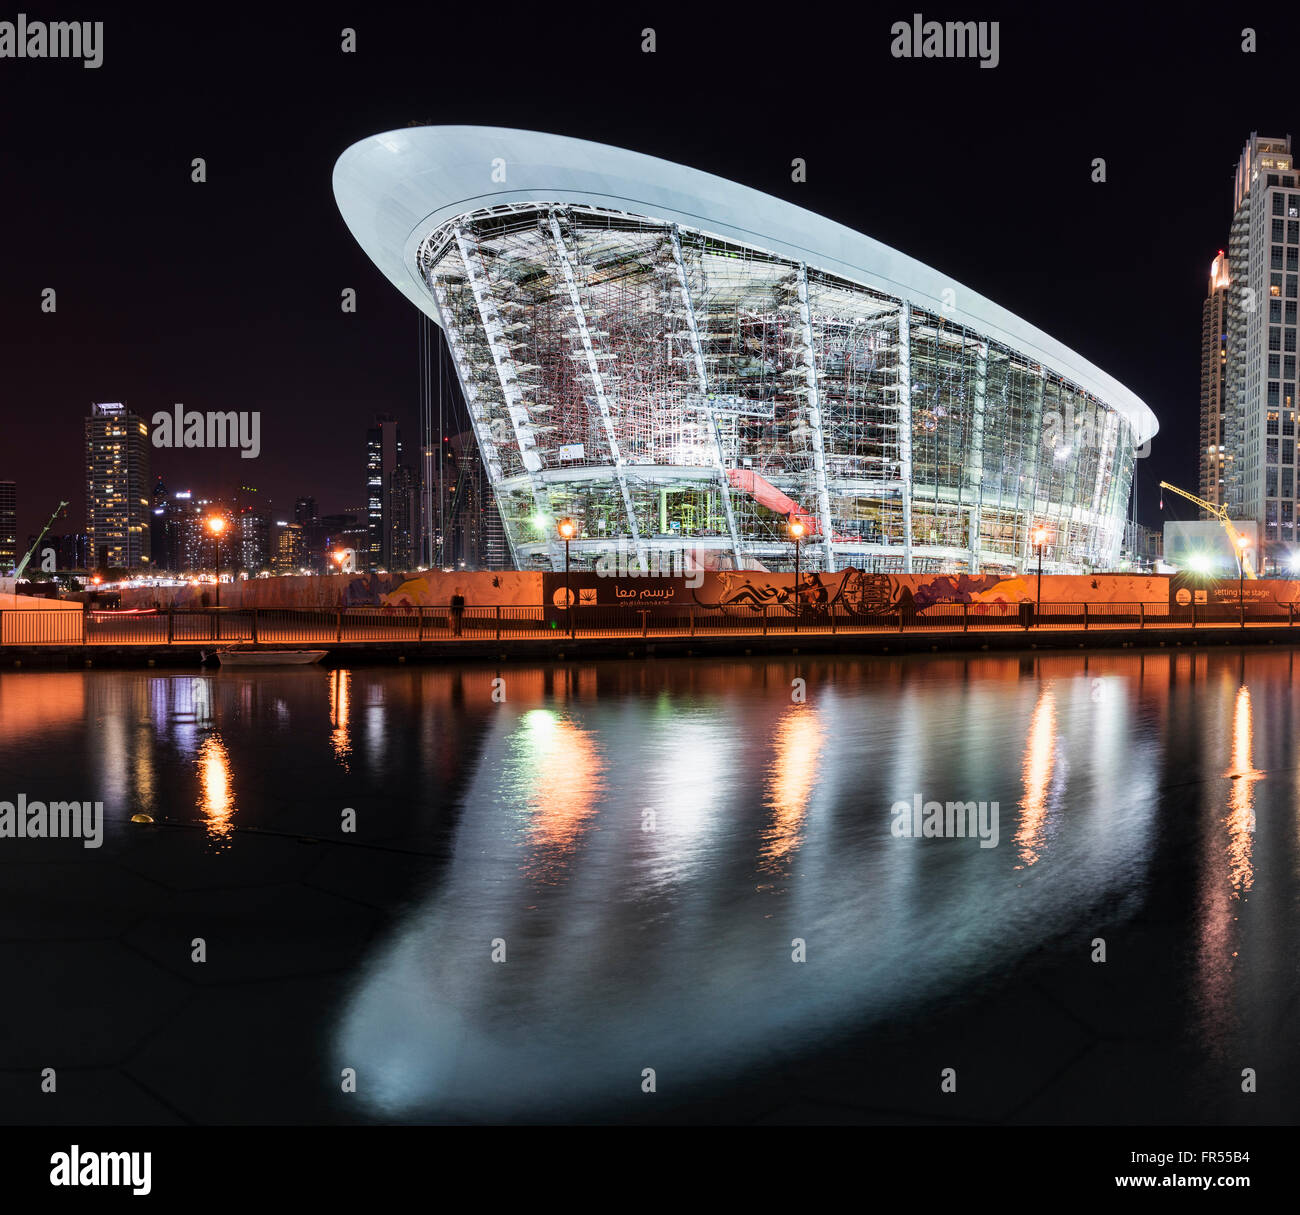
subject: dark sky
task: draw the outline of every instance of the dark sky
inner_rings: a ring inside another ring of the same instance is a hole
[[[286,18],[257,7],[174,6],[149,12],[34,1],[0,13],[0,19],[104,20],[104,64],[0,59],[0,241],[0,475],[19,481],[19,539],[38,529],[60,496],[74,503],[64,530],[82,526],[82,423],[91,400],[122,400],[147,417],[171,406],[262,411],[262,456],[154,450],[154,466],[171,487],[224,495],[253,483],[285,518],[296,495],[313,493],[327,512],[362,501],[365,430],[377,410],[397,412],[414,445],[418,403],[417,314],[353,243],[332,200],[331,166],[349,143],[414,120],[537,128],[624,146],[725,176],[827,215],[922,260],[1030,320],[1128,385],[1153,408],[1163,427],[1137,478],[1138,517],[1155,524],[1158,479],[1196,486],[1200,311],[1211,259],[1226,240],[1233,166],[1250,131],[1290,134],[1299,102],[1293,64],[1299,23],[1267,5],[1248,18],[1087,6],[1039,11],[920,8],[927,19],[999,19],[1001,65],[990,71],[972,61],[892,59],[890,25],[912,11],[874,6],[680,6],[428,5],[387,11],[378,3],[306,7]],[[1242,54],[1240,28],[1258,20],[1259,52]],[[358,53],[340,53],[342,27],[357,28]],[[341,289],[358,289],[358,314],[340,312]],[[658,53],[640,52],[642,26],[657,29]],[[207,184],[189,180],[194,156],[207,158]],[[790,182],[791,159],[807,160],[807,184]],[[39,311],[44,287],[57,289],[57,314]],[[1090,182],[1091,160],[1106,158],[1108,182]]]

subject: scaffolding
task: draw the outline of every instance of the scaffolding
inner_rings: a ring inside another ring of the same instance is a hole
[[[1048,368],[944,316],[816,268],[686,227],[592,206],[520,203],[463,214],[427,235],[418,252],[420,271],[437,305],[515,564],[521,568],[563,568],[553,520],[572,516],[581,532],[570,550],[575,566],[592,565],[617,543],[642,570],[672,555],[715,568],[792,565],[793,553],[780,503],[812,525],[802,556],[806,568],[954,572],[1023,570],[1032,557],[1031,529],[1045,523],[1051,535],[1044,566],[1065,572],[1107,567],[1118,558],[1134,456],[1132,428],[1116,412]]]

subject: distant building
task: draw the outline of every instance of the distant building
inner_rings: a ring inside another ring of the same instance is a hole
[[[123,403],[95,403],[84,423],[87,534],[90,540],[92,565],[133,570],[148,568],[151,562],[149,456],[148,426],[143,418],[130,412]]]
[[[320,524],[322,540],[321,555],[326,572],[334,572],[338,567],[333,554],[351,551],[354,569],[359,573],[369,570],[369,528],[368,519],[363,520],[363,511],[321,516]]]
[[[401,464],[393,473],[388,492],[388,538],[386,567],[392,570],[408,571],[418,565],[418,547],[420,523],[419,481],[414,468]]]
[[[367,431],[366,515],[368,532],[368,549],[371,568],[390,567],[392,557],[391,534],[392,521],[390,496],[394,477],[402,461],[402,441],[395,417],[386,414],[377,417],[375,425]]]
[[[0,480],[0,574],[9,574],[14,568],[18,559],[16,548],[17,520],[16,501],[16,483],[11,480]]]
[[[1217,520],[1190,520],[1186,521],[1167,521],[1163,528],[1163,561],[1177,568],[1222,577],[1238,577],[1238,560],[1226,531]],[[1234,521],[1233,527],[1247,539],[1246,557],[1254,569],[1259,567],[1259,529],[1254,521]]]
[[[1131,520],[1126,526],[1120,561],[1127,561],[1131,567],[1143,570],[1150,570],[1162,559],[1163,547],[1163,531],[1145,526]]]
[[[83,532],[73,532],[60,537],[57,546],[59,570],[79,570],[84,571],[90,568],[88,535]]]
[[[305,527],[298,522],[277,521],[274,527],[272,567],[276,574],[296,574],[306,566]]]
[[[444,473],[448,486],[446,490],[443,559],[447,566],[470,569],[509,569],[511,564],[509,547],[489,478],[483,465],[473,433],[467,430],[454,438],[444,454]]]
[[[152,494],[150,531],[151,541],[151,565],[155,571],[171,571],[174,567],[173,540],[173,519],[169,510],[166,488],[162,478],[157,477]]]
[[[242,569],[253,575],[271,567],[271,517],[266,511],[254,506],[243,506],[236,517],[236,534],[234,545],[237,556],[236,564]]]

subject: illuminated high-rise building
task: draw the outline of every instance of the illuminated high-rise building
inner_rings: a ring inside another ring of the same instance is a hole
[[[1230,281],[1227,255],[1221,250],[1211,265],[1209,292],[1202,309],[1202,360],[1201,364],[1199,497],[1217,505],[1225,503],[1225,481],[1231,471],[1232,455],[1225,442],[1226,430],[1225,405],[1228,350],[1228,297]]]
[[[8,574],[14,567],[17,561],[16,544],[17,525],[16,518],[16,483],[11,480],[0,480],[0,575]]]
[[[149,567],[151,558],[150,528],[152,517],[148,426],[143,418],[129,411],[123,403],[95,403],[84,423],[87,533],[91,566],[136,570]]]
[[[1297,478],[1296,473],[1297,307],[1300,278],[1300,185],[1291,152],[1290,137],[1263,137],[1253,132],[1242,152],[1235,175],[1234,208],[1228,250],[1227,336],[1224,388],[1225,503],[1234,517],[1258,522],[1263,543],[1296,541]]]
[[[396,420],[390,415],[380,415],[367,433],[366,519],[368,532],[369,565],[373,568],[388,568],[392,563],[392,490],[394,477],[402,461],[402,439]]]

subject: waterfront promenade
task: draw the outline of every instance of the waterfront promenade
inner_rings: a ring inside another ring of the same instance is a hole
[[[1300,622],[1292,605],[1255,604],[1168,609],[1164,604],[957,604],[870,614],[820,610],[797,615],[784,606],[722,610],[699,607],[630,609],[580,606],[570,614],[556,607],[466,607],[460,616],[445,608],[208,609],[147,612],[74,612],[37,608],[0,611],[0,665],[61,663],[79,661],[194,663],[220,647],[326,649],[330,660],[435,660],[451,658],[547,658],[743,652],[896,652],[918,651],[1291,643],[1300,639]]]

